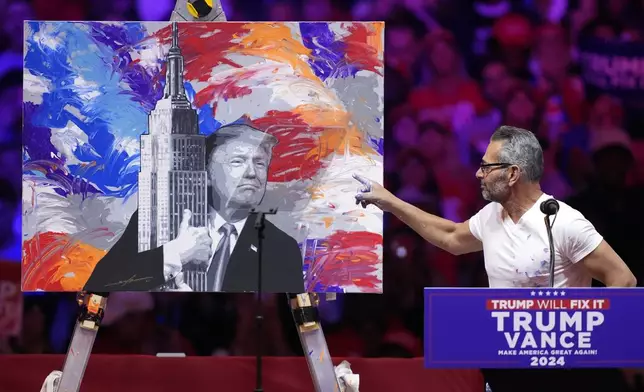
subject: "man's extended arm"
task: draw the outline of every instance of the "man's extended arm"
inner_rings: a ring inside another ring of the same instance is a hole
[[[394,197],[391,203],[390,212],[430,243],[454,255],[459,255],[483,250],[482,249],[482,244],[471,232],[469,226],[469,221],[458,223],[430,214],[406,202]]]
[[[458,223],[430,214],[396,197],[379,184],[358,175],[354,175],[355,179],[361,183],[363,187],[356,196],[356,201],[364,205],[373,204],[385,211],[390,212],[430,243],[450,253],[457,255],[474,252],[482,250],[482,243],[471,233],[469,221]]]

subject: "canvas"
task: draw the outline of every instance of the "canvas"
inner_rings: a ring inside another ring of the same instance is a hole
[[[361,208],[353,199],[359,185],[351,176],[357,173],[380,183],[383,179],[383,68],[384,22],[305,23],[38,22],[25,22],[23,165],[23,234],[22,291],[164,291],[257,292],[260,254],[263,292],[382,292],[382,212],[375,207]],[[277,209],[277,213],[266,215],[261,244],[256,225],[257,213]]]

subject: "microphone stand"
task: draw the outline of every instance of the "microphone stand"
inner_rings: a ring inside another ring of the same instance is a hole
[[[554,288],[555,262],[555,253],[553,237],[552,232],[552,227],[556,219],[559,208],[559,204],[555,199],[551,198],[541,203],[540,208],[541,212],[545,214],[544,220],[546,228],[547,233],[550,252],[549,277],[549,287]],[[551,224],[549,217],[554,214],[554,218]]]
[[[262,256],[264,235],[265,223],[265,215],[269,214],[273,215],[277,213],[277,208],[266,211],[261,211],[254,209],[251,210],[251,214],[256,214],[256,218],[254,226],[258,234],[258,247],[257,251],[258,255],[258,277],[257,288],[256,311],[256,342],[257,346],[256,361],[256,387],[253,392],[264,392],[262,381],[262,363],[263,341],[262,337],[263,321],[262,284]]]
[[[550,254],[549,261],[549,287],[554,288],[554,281],[555,259],[555,254],[553,238],[552,233],[552,226],[550,222],[549,215],[545,215],[544,220],[546,227],[549,245]]]

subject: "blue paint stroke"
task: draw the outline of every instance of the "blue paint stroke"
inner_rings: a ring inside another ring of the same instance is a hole
[[[144,40],[148,35],[144,25],[137,23],[110,24],[97,22],[85,23],[55,22],[28,22],[30,32],[26,38],[25,68],[33,75],[50,85],[49,91],[44,93],[40,104],[25,104],[25,130],[23,136],[25,148],[25,164],[32,162],[37,166],[41,160],[64,166],[66,160],[50,142],[52,129],[65,127],[71,122],[86,135],[87,144],[77,143],[73,154],[83,165],[67,164],[68,175],[61,172],[47,174],[63,182],[70,181],[75,184],[87,184],[86,189],[112,196],[126,197],[136,192],[139,163],[138,148],[127,151],[119,146],[124,143],[138,142],[139,136],[147,130],[147,116],[163,93],[164,79],[160,71],[163,61],[159,59],[159,67],[146,69],[129,54],[144,49]],[[61,188],[68,189],[69,193],[84,192],[79,189],[70,188],[61,184]],[[46,45],[41,36],[45,36],[48,42],[59,41],[59,45]]]
[[[211,134],[221,127],[222,124],[216,120],[213,114],[213,106],[209,104],[205,104],[200,107],[196,108],[198,116],[198,121],[200,134],[203,134],[207,136]],[[188,99],[194,107],[194,100],[196,95],[196,91],[190,82],[184,82],[184,87],[186,91],[186,95]]]
[[[329,78],[345,78],[355,76],[359,69],[351,64],[347,64],[345,53],[346,45],[335,36],[328,23],[319,22],[315,23],[300,23],[300,31],[304,46],[312,51],[312,55],[308,62],[316,75],[323,81]]]
[[[196,92],[194,88],[190,82],[186,81],[184,83],[184,90],[185,88],[187,98],[194,108],[194,101],[196,94]]]
[[[53,190],[58,194],[62,196],[66,196],[70,194],[80,194],[86,196],[90,193],[95,194],[100,192],[97,188],[87,182],[89,181],[77,177],[72,173],[63,169],[64,160],[59,157],[55,148],[50,141],[51,137],[51,129],[39,125],[40,116],[33,114],[37,107],[31,103],[25,103],[23,106],[25,119],[32,118],[33,122],[25,121],[23,132],[23,161],[29,173],[44,177],[51,181],[54,185]]]
[[[384,156],[384,138],[378,138],[368,135],[368,143],[371,147],[375,149],[380,156]]]
[[[201,134],[207,135],[211,134],[221,127],[221,123],[217,121],[213,115],[213,109],[211,105],[206,104],[198,108],[198,115],[199,129]]]

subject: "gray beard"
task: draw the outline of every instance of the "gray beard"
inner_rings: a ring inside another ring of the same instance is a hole
[[[503,185],[500,183],[506,179],[499,179],[498,182],[484,186],[482,190],[482,195],[485,200],[493,202],[502,202],[505,198],[506,193],[507,195],[508,189],[507,185]]]
[[[493,201],[489,192],[487,189],[482,189],[482,196],[485,200],[489,201]]]

